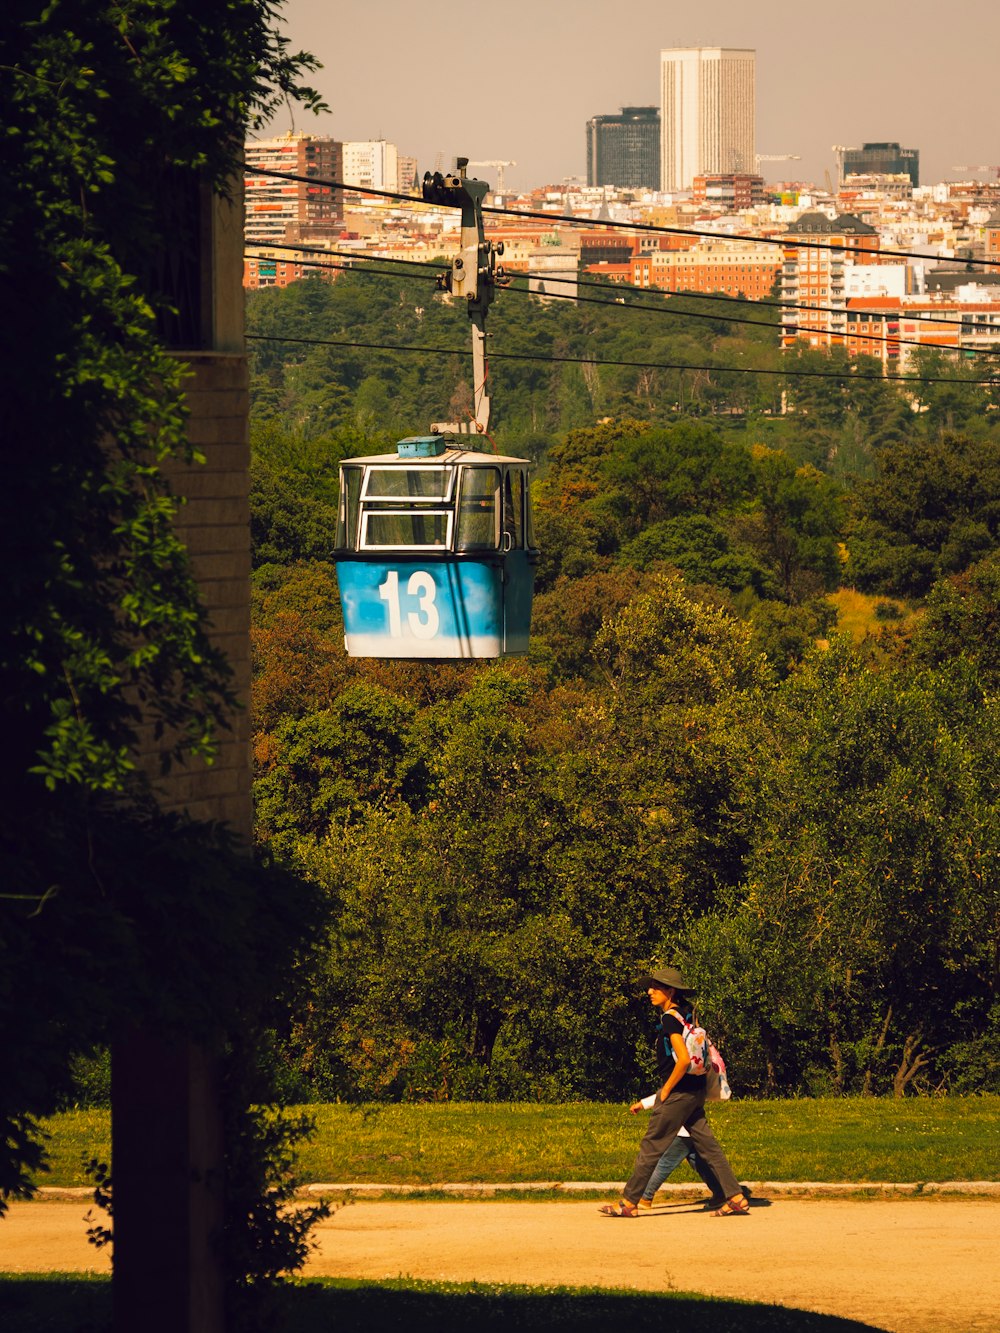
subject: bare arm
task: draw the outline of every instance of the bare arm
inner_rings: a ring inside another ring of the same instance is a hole
[[[670,1039],[671,1047],[675,1061],[674,1067],[660,1091],[659,1098],[661,1102],[666,1100],[670,1093],[677,1085],[687,1070],[690,1063],[690,1057],[683,1039],[678,1033],[670,1033]]]

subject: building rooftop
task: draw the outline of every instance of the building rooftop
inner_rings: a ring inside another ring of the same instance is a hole
[[[833,219],[821,212],[810,212],[802,215],[789,226],[789,231],[796,235],[821,235],[844,234],[875,235],[877,230],[853,214],[843,214]]]

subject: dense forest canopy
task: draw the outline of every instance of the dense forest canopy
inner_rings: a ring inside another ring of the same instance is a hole
[[[538,461],[533,491],[540,554],[530,656],[494,664],[415,664],[346,659],[331,555],[339,458],[383,449],[469,401],[466,359],[357,346],[304,346],[293,339],[460,348],[467,336],[460,310],[416,282],[351,274],[330,285],[314,278],[248,298],[254,363],[255,725],[259,838],[275,855],[324,888],[330,915],[309,1005],[279,1038],[289,1089],[301,1097],[556,1098],[632,1096],[649,1067],[634,979],[651,958],[682,960],[699,981],[703,1014],[725,1049],[740,1093],[1000,1090],[997,623],[1000,612],[1000,437],[995,388],[960,382],[976,375],[936,354],[914,366],[940,382],[896,385],[837,353],[779,354],[773,329],[727,323],[728,302],[703,321],[632,310],[540,302],[502,293],[491,318],[495,445]],[[732,366],[817,371],[824,377],[734,375]],[[599,366],[615,359],[712,368],[680,371]],[[500,359],[515,352],[588,357],[588,364]],[[866,633],[838,623],[860,605]]]

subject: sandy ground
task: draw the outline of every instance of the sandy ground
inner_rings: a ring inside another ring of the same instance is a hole
[[[647,1291],[696,1291],[778,1304],[849,1318],[896,1333],[994,1333],[1000,1307],[1000,1261],[997,1244],[1000,1200],[947,1198],[884,1200],[778,1198],[756,1201],[749,1218],[714,1219],[692,1203],[670,1202],[633,1221],[601,1218],[593,1201],[358,1201],[339,1208],[316,1232],[318,1247],[304,1274],[363,1278],[408,1277],[437,1280],[619,1287]],[[108,1258],[85,1242],[84,1202],[15,1203],[0,1225],[0,1269],[7,1271],[108,1271]]]

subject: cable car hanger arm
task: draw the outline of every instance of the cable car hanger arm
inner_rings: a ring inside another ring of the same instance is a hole
[[[422,188],[424,201],[461,207],[461,233],[460,250],[453,260],[450,271],[439,278],[439,286],[453,295],[465,296],[471,325],[473,376],[473,420],[468,423],[432,423],[431,429],[434,434],[487,434],[490,411],[486,348],[486,317],[497,288],[509,281],[502,268],[497,267],[496,260],[503,252],[503,242],[495,245],[485,238],[482,204],[489,187],[487,182],[466,176],[467,158],[459,157],[456,161],[456,173],[425,173]]]

